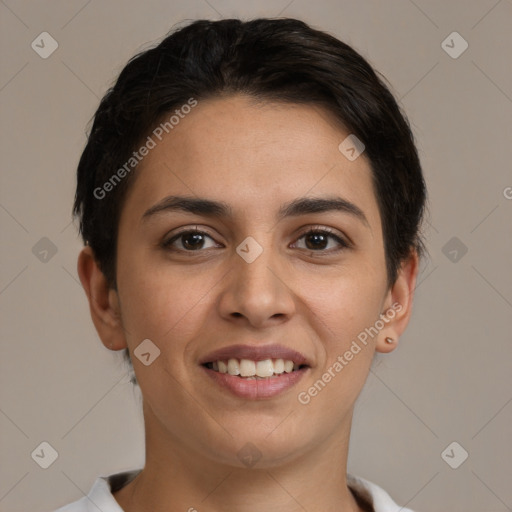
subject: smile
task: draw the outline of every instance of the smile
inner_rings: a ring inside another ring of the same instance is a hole
[[[241,359],[231,358],[227,360],[220,360],[207,363],[204,366],[209,369],[222,374],[227,374],[248,380],[260,380],[270,378],[274,378],[284,373],[289,374],[306,366],[307,365],[300,365],[291,360],[283,359],[268,359],[257,361],[246,359]]]
[[[253,400],[268,399],[283,393],[299,382],[311,369],[314,363],[298,351],[279,344],[246,344],[241,344],[222,347],[201,357],[198,362],[200,367],[211,383],[216,384],[211,390],[217,390],[240,398]]]

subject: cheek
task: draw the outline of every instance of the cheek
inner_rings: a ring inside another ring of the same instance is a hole
[[[309,286],[301,288],[309,291],[304,298],[305,311],[310,313],[310,322],[315,325],[314,329],[320,338],[319,351],[319,365],[314,378],[329,380],[328,389],[323,393],[325,398],[338,402],[350,403],[360,391],[366,379],[373,357],[376,338],[375,331],[369,330],[379,319],[386,288],[385,277],[378,272],[365,271],[357,272],[352,267],[349,272],[340,272],[338,276],[322,286],[310,286],[315,281],[309,278]]]
[[[351,265],[334,272],[329,276],[317,277],[305,273],[297,284],[298,290],[303,290],[301,295],[305,305],[324,325],[325,329],[334,345],[337,339],[343,346],[347,339],[356,336],[362,330],[375,322],[379,316],[386,290],[386,276],[381,265],[371,264],[365,265],[362,261],[359,266]]]
[[[201,323],[197,317],[204,313],[202,305],[210,301],[209,293],[215,286],[216,280],[213,272],[199,274],[196,270],[173,267],[169,265],[155,264],[148,257],[144,260],[134,257],[120,264],[118,272],[119,290],[124,326],[127,333],[127,340],[132,349],[143,339],[148,338],[154,341],[161,350],[179,349],[181,340],[187,340]]]
[[[325,320],[337,335],[339,340],[345,343],[347,339],[352,339],[357,337],[359,333],[369,326],[374,324],[379,317],[383,296],[375,287],[363,287],[359,281],[350,287],[346,286],[341,289],[337,289],[332,291],[328,298],[328,307],[325,313]]]

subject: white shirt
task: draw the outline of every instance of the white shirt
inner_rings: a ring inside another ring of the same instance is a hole
[[[124,512],[114,497],[112,493],[117,491],[134,479],[141,470],[138,469],[115,474],[108,476],[101,476],[97,478],[87,496],[54,511],[55,512],[98,512],[99,509],[103,512]],[[371,504],[374,512],[413,512],[412,510],[398,506],[384,490],[375,484],[359,477],[347,475],[347,482],[349,487],[360,500],[365,500]]]

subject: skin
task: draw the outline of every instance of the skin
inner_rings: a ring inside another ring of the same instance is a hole
[[[146,464],[139,477],[113,495],[125,511],[232,511],[361,511],[346,484],[346,463],[353,407],[367,377],[374,353],[392,351],[409,320],[419,260],[415,252],[404,262],[394,285],[388,288],[380,213],[372,185],[370,166],[364,154],[351,163],[337,148],[347,134],[326,111],[314,106],[256,102],[242,94],[202,101],[143,160],[126,198],[119,224],[117,267],[117,291],[109,288],[89,246],[83,249],[78,260],[78,274],[89,299],[91,315],[102,342],[111,350],[129,349],[143,397],[146,440]],[[281,344],[305,354],[312,366],[297,385],[272,399],[244,400],[222,390],[205,376],[197,361],[214,349],[236,344]],[[353,341],[397,301],[402,307],[384,327],[306,406],[298,402],[297,393],[308,390],[349,347]],[[233,211],[233,218],[215,218],[183,212],[167,211],[142,220],[144,212],[170,194],[228,202]],[[283,204],[300,197],[329,197],[335,194],[356,205],[365,215],[367,224],[350,213],[338,211],[314,213],[277,220],[276,213]],[[149,338],[162,352],[149,367],[142,364],[132,353],[142,340]],[[333,238],[322,241],[300,236],[311,227],[328,228],[352,244],[345,249]],[[248,264],[235,249],[249,235],[264,249],[256,260]],[[208,234],[198,243],[186,236],[174,241],[175,252],[160,245],[183,228],[196,228]],[[236,454],[250,441],[262,455],[254,467],[247,468]],[[395,339],[395,344],[385,343],[386,336]]]

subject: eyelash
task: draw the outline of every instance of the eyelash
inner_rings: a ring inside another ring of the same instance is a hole
[[[350,247],[350,244],[345,240],[339,236],[335,234],[335,232],[329,228],[317,226],[308,229],[308,230],[300,234],[297,241],[310,235],[314,234],[318,234],[325,235],[329,238],[333,239],[341,246],[336,249],[324,250],[326,249],[320,249],[316,250],[312,249],[301,249],[312,253],[316,253],[320,254],[324,253],[328,255],[334,254],[339,252]]]
[[[351,247],[351,244],[334,233],[331,229],[324,227],[312,227],[298,236],[297,241],[312,234],[321,234],[326,235],[330,238],[334,239],[341,247],[334,250],[327,250],[321,249],[317,250],[311,249],[301,249],[310,251],[313,253],[323,253],[332,254]],[[207,232],[197,229],[186,229],[176,234],[168,240],[164,240],[161,246],[164,249],[175,252],[184,252],[188,253],[201,252],[205,249],[192,250],[180,249],[173,248],[172,244],[183,236],[190,234],[200,234],[205,235],[209,238],[214,239]]]

